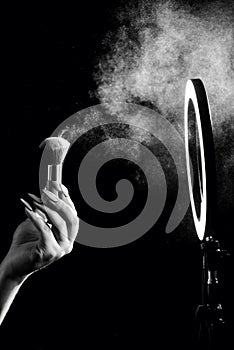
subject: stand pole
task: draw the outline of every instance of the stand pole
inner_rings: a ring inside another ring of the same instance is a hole
[[[198,306],[196,313],[196,319],[198,323],[198,340],[199,348],[214,349],[218,348],[222,349],[225,342],[225,332],[227,331],[227,327],[221,302],[221,290],[218,271],[223,257],[225,257],[229,255],[227,251],[220,249],[219,241],[214,239],[212,236],[207,236],[201,244],[203,264],[202,269],[202,304]]]

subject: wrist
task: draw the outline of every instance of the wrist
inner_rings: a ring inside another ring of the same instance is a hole
[[[17,286],[19,285],[20,286],[29,275],[21,275],[16,273],[18,272],[14,271],[14,270],[11,263],[11,259],[7,255],[1,263],[0,266],[0,278],[1,282],[8,285]]]
[[[22,284],[27,277],[23,277],[23,276],[17,278],[10,273],[10,269],[8,267],[8,263],[6,257],[0,265],[0,326],[17,293],[21,287]]]

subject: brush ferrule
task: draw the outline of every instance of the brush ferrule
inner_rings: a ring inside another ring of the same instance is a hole
[[[61,183],[62,181],[62,164],[59,164],[55,165],[48,165],[48,176],[47,180],[50,181]]]

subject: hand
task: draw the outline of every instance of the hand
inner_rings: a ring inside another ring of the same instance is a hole
[[[66,254],[70,253],[79,228],[79,220],[74,205],[69,196],[67,189],[62,185],[60,188],[56,183],[52,185],[58,197],[49,191],[43,190],[41,198],[41,205],[34,200],[34,204],[42,213],[42,215],[38,215],[38,213],[28,209],[25,209],[28,219],[19,225],[14,234],[12,243],[9,251],[4,260],[3,265],[9,277],[16,280],[22,280],[32,273],[54,262]],[[43,213],[48,217],[48,223],[43,219]],[[52,192],[53,188],[49,188]]]

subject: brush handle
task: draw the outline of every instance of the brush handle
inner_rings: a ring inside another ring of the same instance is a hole
[[[62,164],[58,164],[56,165],[48,165],[48,172],[46,188],[50,191],[57,195],[58,195],[58,192],[54,189],[53,184],[57,183],[58,184],[60,185],[62,182]]]

